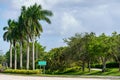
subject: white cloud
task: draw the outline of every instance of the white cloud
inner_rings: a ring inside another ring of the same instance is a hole
[[[44,29],[44,31],[42,35],[41,34],[41,43],[45,43],[43,44],[49,47],[47,48],[56,47],[56,45],[61,46],[61,44],[63,45],[61,40],[64,38],[69,37],[72,35],[73,35],[78,32],[80,33],[83,32],[90,32],[92,31],[98,34],[99,34],[102,32],[109,33],[112,31],[118,31],[120,28],[119,29],[120,23],[120,11],[119,9],[120,5],[120,1],[116,0],[4,0],[0,0],[1,1],[0,4],[3,1],[5,7],[3,8],[6,10],[2,10],[2,8],[0,8],[1,12],[1,14],[3,14],[2,20],[6,21],[7,24],[7,20],[5,19],[12,18],[17,18],[20,12],[20,9],[22,5],[29,6],[35,4],[33,3],[41,4],[44,9],[47,9],[53,11],[54,15],[51,20],[53,24],[49,25],[45,23],[42,24]],[[46,37],[47,38],[43,39],[42,38]],[[10,3],[9,4],[9,5],[6,4]],[[54,41],[54,45],[53,43]],[[8,1],[10,2],[7,2]]]
[[[80,20],[78,20],[72,15],[68,13],[64,13],[62,19],[61,23],[62,25],[61,24],[62,31],[61,29],[61,34],[65,36],[70,36],[78,32],[82,32],[86,31],[85,27],[84,29],[82,23]]]
[[[20,9],[22,7],[20,6],[26,5],[24,6],[29,6],[35,4],[35,3],[40,4],[45,8],[48,9],[54,8],[57,4],[62,4],[61,7],[65,2],[65,4],[69,4],[73,3],[71,4],[77,3],[84,2],[84,0],[12,0],[13,9],[14,8],[16,8]]]
[[[23,7],[23,5],[27,6],[27,7],[36,3],[39,4],[41,4],[43,7],[48,9],[53,7],[55,5],[61,1],[62,0],[52,0],[54,1],[48,0],[13,0],[12,3],[13,4],[13,8],[17,8],[20,9],[22,5]]]

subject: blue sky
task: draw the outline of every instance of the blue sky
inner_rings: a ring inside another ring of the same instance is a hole
[[[38,40],[43,46],[46,46],[46,49],[47,51],[51,49],[51,48],[63,46],[66,44],[63,41],[64,38],[67,38],[74,35],[75,33],[88,32],[94,32],[98,35],[104,32],[105,33],[108,35],[109,35],[114,31],[120,32],[120,0],[0,0],[0,50],[4,50],[2,51],[5,52],[9,49],[9,44],[10,43],[4,42],[2,37],[4,32],[3,29],[4,26],[7,26],[7,23],[8,19],[13,19],[17,20],[18,17],[20,13],[21,6],[25,5],[26,7],[35,3],[40,4],[42,5],[43,9],[47,9],[52,11],[54,14],[53,18],[52,16],[51,18],[52,24],[50,24],[50,25],[44,22],[41,23],[43,26],[44,31],[41,36]]]

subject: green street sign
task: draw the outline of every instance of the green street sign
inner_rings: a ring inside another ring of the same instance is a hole
[[[48,63],[45,61],[38,61],[38,65],[43,66],[44,66]]]

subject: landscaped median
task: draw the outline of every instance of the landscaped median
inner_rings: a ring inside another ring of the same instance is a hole
[[[42,70],[17,70],[11,69],[7,69],[2,72],[4,73],[8,73],[21,74],[41,74],[42,72]]]

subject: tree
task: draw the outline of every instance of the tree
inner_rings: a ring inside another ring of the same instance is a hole
[[[82,34],[74,34],[76,35],[70,38],[67,38],[69,39],[64,41],[67,42],[69,48],[71,53],[71,57],[74,61],[78,61],[82,63],[82,69],[83,73],[85,69],[86,55],[86,46],[85,45],[86,43],[84,39],[85,39],[84,36],[86,34],[80,33]]]
[[[47,64],[49,64],[45,67],[48,69],[50,69],[51,72],[54,72],[56,70],[63,71],[66,65],[65,62],[65,58],[66,58],[68,57],[64,56],[64,51],[66,47],[61,47],[57,48],[54,48],[49,51],[46,56],[47,56],[46,61],[47,59]]]
[[[12,36],[14,49],[15,58],[14,61],[15,59],[14,65],[14,69],[17,69],[17,57],[16,48],[16,44],[18,40],[18,36],[19,32],[18,31],[18,23],[14,21],[13,22],[14,28],[12,30]]]
[[[33,58],[33,71],[35,68],[35,63],[34,59],[35,53],[34,55],[35,50],[33,49],[35,49],[34,45],[35,41],[35,39],[38,35],[38,38],[43,30],[42,27],[42,25],[38,22],[42,20],[43,20],[47,22],[47,23],[51,23],[50,18],[49,20],[48,16],[52,16],[52,12],[47,10],[43,10],[41,6],[41,5],[34,4],[34,5],[27,8],[26,14],[27,18],[27,22],[28,26],[26,26],[30,29],[28,29],[29,31],[28,35],[29,35],[32,41],[33,45],[32,51],[33,55],[32,54]]]
[[[8,26],[7,26],[2,29],[6,31],[3,36],[3,38],[5,41],[9,41],[10,43],[10,68],[12,68],[12,47],[13,41],[12,36],[13,38],[12,33],[12,31],[14,27],[14,21],[10,19],[8,21]]]
[[[22,46],[23,48],[23,43],[25,42],[26,38],[25,28],[24,24],[24,20],[23,16],[24,12],[24,7],[22,7],[21,14],[19,17],[18,22],[18,29],[17,29],[19,33],[18,34],[19,41],[20,47],[20,67],[22,70],[23,64],[23,60],[22,62],[23,57],[21,56],[23,56],[23,52],[21,51],[23,51]]]
[[[120,70],[120,34],[117,34],[117,32],[113,32],[111,38],[111,42],[110,40],[111,44],[110,43],[111,47],[111,50],[110,51],[115,58],[116,60],[119,64],[119,72]]]
[[[96,42],[96,38],[95,40],[96,36],[95,33],[91,32],[89,35],[89,33],[85,33],[84,39],[85,43],[85,50],[86,56],[86,60],[88,63],[89,73],[91,70],[91,62],[94,61],[96,55],[94,51],[94,47]]]
[[[22,30],[25,30],[23,31],[24,33],[26,38],[27,46],[27,59],[26,68],[28,71],[29,67],[29,44],[30,34],[30,30],[28,26],[30,25],[30,22],[28,22],[28,16],[27,18],[28,13],[27,15],[27,10],[25,6],[22,6],[21,13],[21,17],[20,15],[21,20],[18,21],[22,21],[19,23],[23,23],[22,26]]]
[[[106,36],[103,32],[99,37],[98,39],[99,43],[98,42],[99,46],[98,49],[99,47],[99,53],[102,61],[103,69],[102,67],[102,72],[105,72],[106,70],[106,62],[107,60],[110,56],[109,51],[110,47],[110,43],[109,45],[110,41],[109,43],[110,37],[108,36]]]

